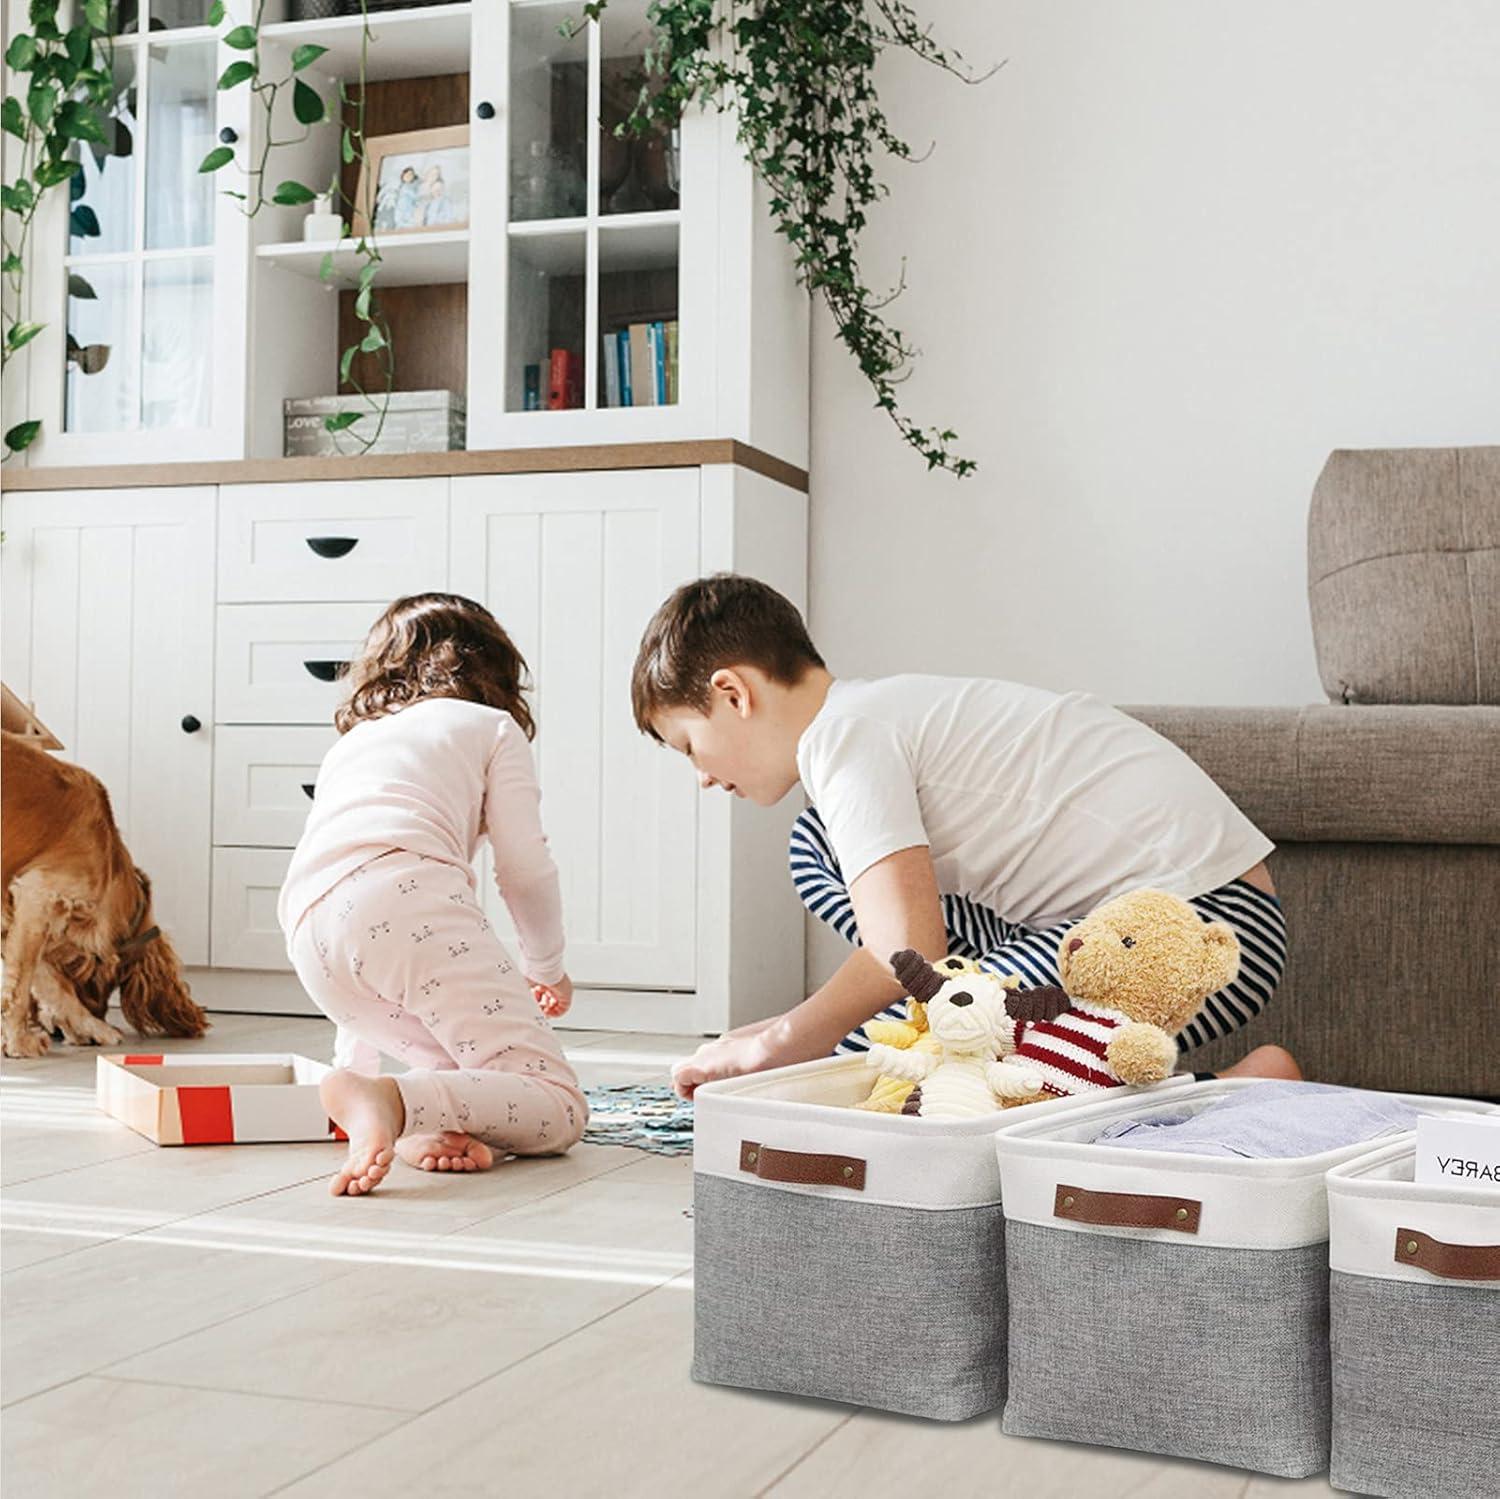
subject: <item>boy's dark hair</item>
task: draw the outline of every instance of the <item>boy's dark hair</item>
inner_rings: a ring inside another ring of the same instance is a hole
[[[631,677],[632,708],[638,728],[661,743],[652,721],[658,712],[684,706],[707,714],[711,701],[710,678],[721,667],[754,666],[775,681],[794,686],[810,668],[825,666],[809,636],[802,618],[793,604],[769,585],[747,576],[721,573],[680,586],[658,609],[645,630]]]
[[[360,721],[385,716],[418,701],[433,698],[450,698],[477,702],[510,713],[529,740],[535,736],[535,724],[524,694],[529,686],[526,663],[505,631],[485,607],[460,595],[434,592],[398,598],[375,621],[358,656],[347,670],[348,694],[334,713],[335,726],[342,735]]]

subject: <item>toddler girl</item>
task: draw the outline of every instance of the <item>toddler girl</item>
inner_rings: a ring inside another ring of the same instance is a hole
[[[525,1156],[563,1153],[580,1139],[587,1117],[586,1101],[542,1010],[554,1017],[567,1012],[573,991],[565,970],[558,878],[539,819],[539,794],[529,742],[535,730],[524,694],[525,663],[506,633],[484,607],[457,595],[430,593],[396,600],[376,622],[348,674],[349,694],[334,716],[341,738],[321,763],[314,804],[279,897],[278,914],[298,976],[313,999],[338,1027],[334,1072],[322,1083],[322,1101],[351,1141],[347,1161],[331,1182],[334,1195],[368,1193],[386,1176],[394,1155],[425,1170],[472,1171],[490,1167],[496,1150]],[[493,852],[495,878],[518,934],[519,964],[496,938],[478,903],[472,859],[486,836]],[[377,1076],[380,1052],[408,1066],[396,1077]]]

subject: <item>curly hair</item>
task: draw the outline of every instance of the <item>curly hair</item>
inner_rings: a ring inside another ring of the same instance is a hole
[[[508,712],[530,740],[535,737],[535,723],[525,695],[530,688],[527,664],[504,629],[484,606],[457,594],[432,592],[398,598],[381,614],[368,633],[362,651],[347,668],[348,693],[334,713],[334,724],[341,735],[361,721],[386,716],[424,699],[451,698],[481,703]]]

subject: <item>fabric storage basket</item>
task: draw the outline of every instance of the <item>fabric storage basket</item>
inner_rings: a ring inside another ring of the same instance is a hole
[[[1413,1182],[1414,1150],[1408,1139],[1328,1172],[1332,1413],[1331,1481],[1335,1487],[1364,1494],[1441,1499],[1500,1493],[1500,1189]]]
[[[875,1075],[862,1058],[832,1058],[705,1085],[694,1093],[695,1378],[706,1382],[817,1397],[942,1420],[962,1420],[998,1406],[1005,1394],[1004,1221],[992,1138],[1003,1112],[963,1121],[938,1121],[860,1111],[849,1107],[869,1094]],[[1071,1099],[1027,1106],[1038,1118],[1079,1107]]]
[[[1131,1149],[1091,1143],[1107,1123],[1148,1114],[1139,1100],[1111,1094],[1107,1100],[1051,1118],[1024,1109],[995,1135],[1006,1215],[1010,1391],[1002,1426],[1010,1434],[1112,1445],[1300,1478],[1325,1471],[1330,1450],[1326,1171],[1372,1149],[1370,1141],[1302,1158],[1254,1159]],[[1192,1082],[1172,1097],[1172,1112],[1196,1112],[1234,1091],[1261,1085],[1253,1078]],[[1405,1100],[1429,1113],[1485,1109],[1463,1101],[1410,1097]]]

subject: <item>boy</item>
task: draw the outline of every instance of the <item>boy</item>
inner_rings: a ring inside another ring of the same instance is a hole
[[[1241,976],[1209,1000],[1178,1042],[1185,1050],[1244,1025],[1272,996],[1285,961],[1285,922],[1264,859],[1273,846],[1183,752],[1139,722],[1083,693],[1057,694],[1008,682],[912,675],[865,681],[833,678],[793,605],[767,584],[724,573],[682,586],[660,607],[644,633],[632,677],[632,705],[640,730],[690,758],[702,785],[773,806],[801,781],[813,805],[796,820],[790,844],[791,877],[807,909],[859,946],[823,986],[791,1011],[708,1042],[673,1072],[677,1091],[687,1097],[702,1082],[868,1047],[859,1027],[902,997],[886,959],[907,947],[933,960],[955,950],[1035,985],[1059,984],[1055,955],[1063,932],[1104,900],[1145,885],[1167,890],[1234,929],[1242,948]],[[1299,1077],[1296,1063],[1283,1049],[1264,1045],[1231,1069],[1240,1074]]]

